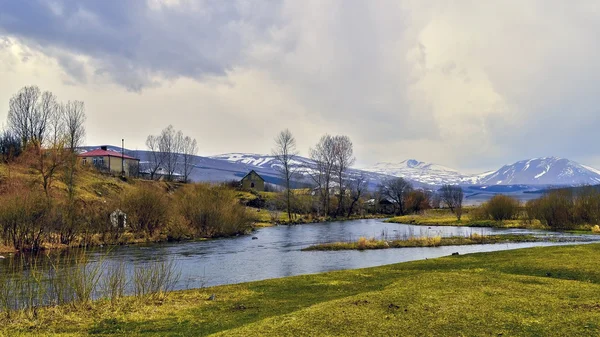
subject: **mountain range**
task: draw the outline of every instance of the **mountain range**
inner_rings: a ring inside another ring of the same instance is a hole
[[[454,169],[431,163],[427,163],[412,159],[396,163],[378,163],[374,166],[360,169],[350,169],[348,173],[352,179],[362,178],[369,181],[369,187],[373,189],[383,181],[392,177],[402,177],[410,181],[417,187],[433,188],[445,184],[453,184],[469,186],[519,185],[536,186],[547,186],[551,185],[572,186],[587,184],[591,185],[600,184],[600,170],[595,169],[564,158],[550,157],[546,157],[519,161],[510,165],[506,165],[497,170],[474,175],[464,174]],[[278,185],[282,183],[278,173],[279,164],[272,155],[244,153],[230,153],[205,157],[195,155],[192,161],[194,168],[189,179],[197,181],[217,182],[231,180],[239,180],[251,170],[255,170],[269,183]],[[296,172],[294,181],[298,187],[311,185],[310,173],[313,162],[308,158],[297,156],[292,164]],[[148,161],[148,152],[141,150],[125,150],[126,154],[139,158],[142,168]],[[83,152],[98,148],[99,146],[82,147]],[[108,146],[111,150],[120,151],[118,147]]]
[[[451,184],[488,186],[493,185],[549,185],[572,186],[588,184],[593,185],[600,184],[600,170],[595,169],[564,158],[550,157],[544,157],[519,161],[509,165],[505,165],[497,170],[474,175],[463,174],[453,169],[438,165],[426,163],[415,160],[408,160],[397,163],[378,163],[372,167],[364,168],[363,170],[384,174],[404,177],[432,185]]]

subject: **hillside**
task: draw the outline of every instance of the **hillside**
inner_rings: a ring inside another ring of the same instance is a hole
[[[230,153],[210,157],[196,156],[192,157],[193,170],[189,178],[195,182],[220,182],[232,180],[239,180],[246,175],[249,171],[254,170],[262,176],[267,183],[278,185],[282,184],[278,169],[279,165],[273,156],[257,154],[237,153]],[[305,157],[297,156],[291,165],[295,173],[293,177],[294,187],[302,188],[314,185],[309,173],[313,172],[314,162]],[[374,190],[385,180],[393,177],[389,175],[356,169],[349,169],[350,179],[363,179],[368,181],[370,190]],[[149,152],[141,150],[125,150],[125,154],[139,158],[142,168],[148,164]],[[431,187],[427,184],[409,179],[418,187]],[[91,146],[82,148],[83,152],[98,148],[101,146]],[[120,147],[108,146],[109,149],[120,152]]]

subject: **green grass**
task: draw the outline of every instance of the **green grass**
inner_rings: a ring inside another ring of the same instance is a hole
[[[587,245],[537,248],[449,257],[372,268],[294,277],[172,293],[164,302],[140,303],[127,298],[115,309],[105,302],[96,303],[85,309],[62,307],[40,310],[36,319],[18,317],[0,322],[0,336],[76,336],[85,335],[108,336],[380,336],[407,335],[440,336],[598,336],[600,332],[600,243]],[[216,301],[206,300],[215,293]],[[328,254],[316,252],[307,254]]]
[[[302,249],[306,251],[314,251],[361,250],[400,248],[451,246],[458,245],[489,244],[519,242],[531,242],[544,241],[544,239],[531,235],[483,235],[474,234],[468,237],[457,236],[451,237],[417,237],[404,239],[388,240],[378,240],[374,238],[368,239],[361,237],[357,242],[338,242],[318,244]]]

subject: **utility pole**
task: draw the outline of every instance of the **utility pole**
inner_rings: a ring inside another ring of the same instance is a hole
[[[121,174],[124,178],[125,174],[124,167],[124,139],[122,139],[122,147],[121,151],[122,157],[122,169]]]

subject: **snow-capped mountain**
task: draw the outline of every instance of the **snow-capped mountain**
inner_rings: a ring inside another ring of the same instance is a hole
[[[279,170],[281,165],[273,156],[269,155],[238,153],[229,153],[209,157],[209,159],[223,161],[238,165],[243,165],[248,170],[253,169],[264,177],[265,175],[279,178]],[[313,184],[310,175],[313,171],[315,164],[312,160],[301,156],[296,156],[292,162],[292,168],[295,172],[294,176],[296,181],[308,184]],[[385,173],[354,169],[349,169],[348,172],[350,179],[355,179],[360,178],[368,181],[370,189],[376,189],[380,183],[387,179],[393,178],[393,176]],[[421,187],[428,187],[426,183],[407,178],[416,186]]]
[[[379,163],[372,167],[364,169],[365,170],[409,179],[432,185],[451,184],[472,185],[565,185],[600,184],[600,170],[595,169],[564,158],[550,157],[545,157],[519,161],[513,164],[504,166],[498,170],[474,175],[463,174],[453,169],[438,165],[421,162],[413,159],[395,163]]]
[[[600,183],[600,170],[571,161],[567,159],[552,157],[545,157],[519,161],[513,164],[504,166],[498,170],[474,175],[463,174],[453,169],[435,164],[421,162],[413,159],[395,163],[379,163],[371,167],[363,169],[352,169],[348,171],[351,178],[361,177],[369,181],[370,188],[375,189],[381,182],[392,177],[402,177],[410,181],[417,187],[424,187],[429,188],[446,184],[475,185],[480,186],[503,185],[568,185],[572,186],[586,184],[595,185]],[[190,177],[193,181],[204,181],[217,182],[231,180],[239,180],[251,170],[255,170],[268,182],[274,184],[282,184],[278,169],[280,165],[274,157],[270,155],[239,153],[230,153],[210,157],[194,156],[192,162],[195,167]],[[309,186],[312,182],[309,175],[314,164],[309,158],[297,156],[291,164],[297,173],[295,180],[299,186]],[[139,151],[125,150],[125,154],[139,158],[142,166],[148,162],[148,151]],[[80,149],[84,151],[91,150],[99,147],[89,146]],[[108,146],[109,149],[120,152],[120,147]]]
[[[469,178],[468,181],[473,184],[482,185],[514,185],[518,184],[535,185],[576,185],[589,184],[591,185],[600,184],[600,171],[567,159],[554,157],[545,157],[519,161],[513,164],[504,166],[498,170]]]
[[[461,184],[468,176],[464,175],[453,169],[443,166],[435,164],[422,162],[414,159],[410,159],[397,163],[388,163],[386,162],[378,163],[371,167],[365,168],[362,170],[388,175],[407,178],[413,180],[432,185],[455,184]]]

